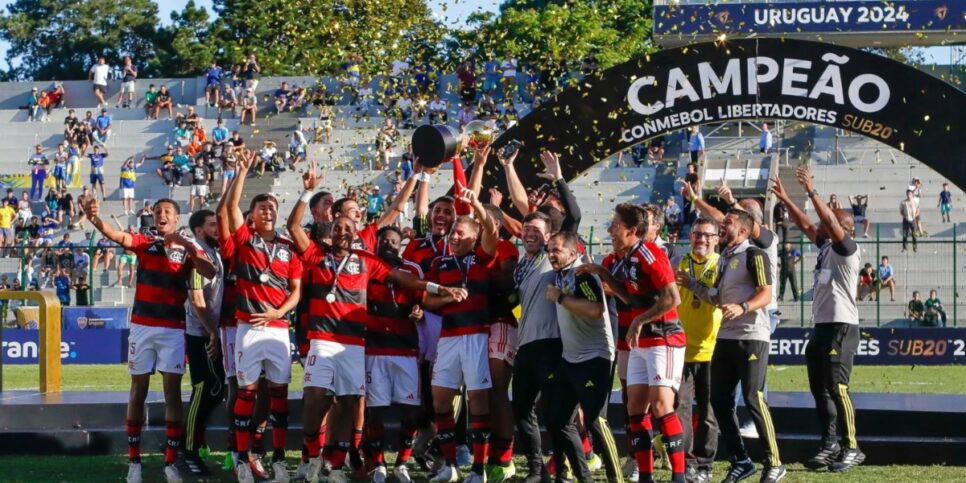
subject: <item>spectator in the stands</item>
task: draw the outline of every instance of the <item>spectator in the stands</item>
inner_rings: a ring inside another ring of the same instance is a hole
[[[96,119],[94,129],[92,132],[94,140],[97,143],[103,145],[109,140],[111,134],[112,122],[112,116],[108,114],[107,109],[102,109],[101,114]]]
[[[57,189],[52,187],[49,190],[47,195],[44,199],[45,210],[43,215],[48,216],[60,222],[60,207],[61,197],[60,193]]]
[[[51,174],[55,182],[55,187],[59,190],[67,187],[67,169],[68,155],[64,144],[58,144],[57,149],[53,155],[53,160],[54,166]]]
[[[517,123],[519,119],[519,115],[513,103],[507,103],[504,108],[497,122],[497,126],[502,130],[509,129]]]
[[[108,78],[111,68],[107,65],[104,57],[100,56],[94,66],[90,68],[88,79],[93,85],[93,91],[98,103],[97,107],[108,106],[105,97]]]
[[[88,285],[86,273],[81,273],[76,276],[76,281],[73,285],[73,289],[75,292],[75,305],[80,306],[87,306],[91,305],[90,296],[90,286]]]
[[[230,147],[237,149],[245,148],[245,143],[243,138],[241,137],[240,132],[236,130],[232,132],[232,136],[229,142]]]
[[[460,68],[457,73],[459,84],[460,95],[461,101],[465,104],[469,104],[475,102],[476,98],[476,85],[477,79],[474,67],[471,61],[466,61]]]
[[[511,103],[515,102],[518,84],[517,83],[517,74],[518,62],[515,58],[507,57],[501,63],[504,98],[506,102]]]
[[[180,182],[180,171],[175,166],[173,161],[174,157],[174,151],[172,147],[168,146],[166,156],[162,157],[160,166],[156,169],[156,173],[164,182],[167,186],[171,187]]]
[[[464,104],[462,109],[457,113],[457,119],[460,128],[461,128],[470,122],[476,119],[476,115],[473,104]]]
[[[893,267],[890,265],[888,256],[883,256],[881,259],[881,263],[878,268],[878,291],[885,287],[889,289],[890,295],[890,299],[893,303],[895,300],[895,294],[896,282],[894,276],[894,272]]]
[[[121,89],[114,108],[122,107],[126,108],[133,107],[135,103],[135,94],[136,80],[138,76],[138,69],[134,66],[130,56],[124,56],[123,61],[121,79]]]
[[[438,93],[435,93],[432,100],[429,102],[428,106],[429,124],[444,124],[448,122],[448,103],[442,99]]]
[[[192,213],[195,209],[195,203],[197,200],[198,210],[205,206],[207,197],[209,192],[209,186],[212,178],[212,174],[208,165],[206,165],[202,157],[197,158],[191,171],[192,178],[191,191],[189,197],[188,211]]]
[[[392,151],[397,141],[399,134],[394,124],[392,119],[387,117],[384,121],[384,123],[377,135],[377,153],[379,157],[378,161],[381,167],[388,167]]]
[[[122,165],[120,173],[120,189],[124,212],[125,215],[134,215],[134,207],[135,189],[137,176],[135,170],[145,162],[146,156],[142,154],[140,160],[136,162],[133,156],[127,158]]]
[[[68,192],[66,188],[62,188],[61,190],[59,206],[61,213],[60,218],[63,226],[69,229],[73,226],[76,209],[74,202],[73,196]]]
[[[55,82],[53,87],[54,88],[46,92],[48,101],[47,105],[45,106],[46,115],[49,117],[53,109],[59,108],[63,108],[65,104],[65,99],[66,93],[62,82]]]
[[[683,215],[680,206],[676,204],[676,200],[673,196],[669,196],[664,207],[665,225],[667,228],[667,236],[668,243],[675,244],[681,231],[683,224]]]
[[[101,201],[106,200],[106,192],[104,184],[104,162],[105,158],[109,157],[109,153],[107,149],[99,145],[94,145],[92,153],[88,155],[91,163],[90,179],[89,179],[92,189],[96,189],[98,185],[100,186],[101,196]]]
[[[772,133],[770,132],[768,123],[762,123],[762,131],[760,137],[758,146],[761,153],[766,153],[771,150],[773,143]]]
[[[835,210],[840,210],[844,208],[841,203],[838,199],[836,194],[831,194],[829,200],[827,204],[830,209]]]
[[[925,312],[925,307],[919,291],[913,291],[912,296],[912,300],[909,301],[907,305],[906,315],[912,327],[923,325],[923,319]]]
[[[937,206],[940,211],[942,222],[947,223],[951,223],[952,194],[949,188],[949,183],[945,181],[942,185],[942,190],[939,194],[939,202]]]
[[[396,123],[404,129],[411,127],[413,123],[413,115],[414,101],[412,96],[403,94],[399,96],[394,108]]]
[[[28,122],[39,121],[41,120],[41,114],[42,108],[40,105],[40,93],[38,87],[33,87],[27,98]]]
[[[70,306],[71,283],[69,275],[67,273],[57,270],[53,282],[57,296],[62,306]]]
[[[218,104],[218,113],[220,118],[225,110],[230,110],[232,118],[237,117],[237,113],[236,108],[238,104],[238,98],[236,90],[227,84],[223,86],[221,97]]]
[[[412,145],[408,142],[404,151],[401,157],[400,165],[401,173],[401,180],[404,182],[408,180],[412,175],[414,170],[414,155]]]
[[[218,66],[217,61],[212,60],[210,67],[205,72],[206,83],[205,94],[205,103],[210,107],[214,107],[219,105],[222,77],[224,74],[224,69]]]
[[[156,112],[158,92],[154,84],[150,84],[144,96],[144,105],[145,119],[156,119]]]
[[[257,89],[261,73],[261,68],[254,53],[249,53],[242,72],[243,77],[245,81],[245,87],[251,89],[254,93]]]
[[[921,237],[928,236],[928,233],[923,230],[921,218],[921,201],[924,188],[922,182],[918,177],[914,177],[908,189],[912,191],[916,207],[916,214],[914,222],[916,236]]]
[[[483,66],[483,79],[482,94],[491,95],[499,89],[501,80],[500,61],[496,59],[495,55],[492,51],[487,54],[487,59]]]
[[[32,203],[30,199],[28,191],[23,191],[21,197],[17,205],[18,212],[17,214],[18,218],[23,219],[25,223],[29,221],[33,216],[32,207]]]
[[[192,132],[199,128],[202,124],[202,119],[200,115],[195,110],[194,106],[187,106],[187,112],[183,114],[180,113],[176,114],[176,119],[180,121],[183,120],[186,124],[187,128],[191,130]]]
[[[187,123],[184,119],[180,119],[174,129],[175,141],[177,145],[182,146],[186,146],[191,143],[191,138],[193,134],[193,130],[188,128]]]
[[[289,97],[288,106],[287,106],[289,111],[295,111],[302,108],[306,104],[307,98],[307,93],[305,88],[296,84],[292,86],[292,91]]]
[[[228,149],[224,151],[222,158],[222,184],[220,193],[223,195],[226,192],[228,185],[235,176],[237,167],[237,158],[235,149]]]
[[[705,139],[698,126],[693,126],[690,130],[690,134],[688,142],[688,146],[690,157],[690,161],[693,163],[698,163],[704,157],[705,147]]]
[[[173,159],[174,168],[180,172],[177,179],[179,185],[182,177],[190,171],[192,163],[190,157],[182,146],[177,146],[175,152]]]
[[[211,139],[216,153],[221,154],[230,137],[230,132],[225,126],[224,119],[218,118],[216,127],[211,131]]]
[[[92,197],[93,195],[88,185],[83,185],[82,192],[77,199],[77,218],[75,222],[75,227],[83,229],[83,222],[87,219],[87,215],[84,209],[84,207]]]
[[[80,121],[76,116],[75,109],[69,109],[64,121],[64,137],[69,140],[74,139],[77,134],[77,130],[80,123]]]
[[[250,125],[255,127],[255,122],[257,105],[257,101],[254,90],[249,87],[244,92],[241,102],[241,113],[240,124],[245,124],[246,114],[250,117]]]
[[[267,168],[275,165],[275,158],[277,154],[277,147],[275,142],[271,140],[264,140],[262,149],[259,151],[255,161],[255,166],[252,166],[251,170],[256,173],[259,177],[263,176],[266,169]]]
[[[290,142],[288,148],[289,158],[291,165],[291,169],[295,170],[298,163],[306,160],[308,143],[301,129],[301,121],[293,131],[290,136]]]
[[[929,297],[924,303],[925,311],[924,319],[927,325],[932,326],[939,326],[946,327],[947,316],[941,300],[938,297],[937,290],[930,290]]]
[[[174,115],[173,106],[173,99],[171,94],[166,85],[161,85],[155,99],[156,99],[156,103],[153,115],[153,119],[158,119],[161,111],[163,109],[167,110],[167,119],[171,121]]]
[[[325,102],[319,106],[319,114],[317,123],[315,129],[315,135],[314,142],[321,144],[323,135],[326,144],[332,143],[331,142],[334,113],[331,106]]]
[[[0,204],[0,248],[0,256],[6,256],[7,247],[11,247],[15,244],[16,238],[14,231],[14,224],[17,217],[15,206],[5,202]]]
[[[43,195],[44,183],[47,177],[47,167],[50,163],[47,157],[43,152],[43,146],[38,143],[35,147],[35,153],[27,160],[31,170],[31,177],[30,200],[39,201]]]
[[[874,301],[876,296],[877,276],[877,272],[871,263],[866,263],[859,273],[856,301],[860,301],[867,296],[869,301]]]
[[[867,217],[868,200],[869,196],[867,195],[855,194],[857,195],[850,195],[848,200],[850,204],[856,226],[857,225],[861,224],[863,228],[862,238],[868,238],[869,236],[870,221]]]
[[[153,205],[146,199],[142,208],[138,214],[138,232],[144,234],[150,233],[154,228],[154,220]],[[128,226],[128,232],[134,234],[133,226]],[[119,273],[119,279],[120,277],[120,271]]]
[[[276,113],[280,113],[286,110],[290,99],[291,92],[287,81],[282,81],[280,87],[275,91],[273,96]]]
[[[382,213],[385,201],[385,197],[380,192],[380,186],[374,186],[367,197],[367,222],[372,222],[380,217]]]
[[[920,208],[919,199],[914,196],[914,191],[910,189],[906,189],[906,198],[901,202],[899,211],[902,224],[902,252],[907,252],[907,239],[911,236],[913,247],[913,251],[917,252],[917,222],[920,218]]]
[[[96,242],[92,266],[93,271],[96,272],[99,266],[103,265],[103,271],[107,273],[115,257],[114,248],[116,246],[110,239],[103,237]]]

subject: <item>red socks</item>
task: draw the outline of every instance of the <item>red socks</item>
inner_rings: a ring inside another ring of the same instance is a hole
[[[676,413],[673,411],[659,418],[660,427],[667,453],[671,463],[672,473],[683,475],[685,470],[685,457],[683,439],[683,429],[679,419]]]
[[[630,434],[631,450],[638,464],[639,471],[643,475],[653,475],[654,470],[653,453],[651,441],[651,435],[652,427],[649,413],[645,415],[634,415],[630,416]]]
[[[142,423],[139,421],[127,420],[126,424],[127,430],[129,457],[130,463],[140,463],[140,444],[142,428]]]
[[[289,412],[288,391],[288,387],[273,387],[269,389],[270,403],[270,419],[272,426],[272,436],[274,453],[273,456],[273,461],[283,461],[285,452]]]
[[[177,458],[177,450],[180,444],[182,433],[181,423],[176,421],[168,421],[166,424],[166,439],[165,460],[165,464],[169,465],[175,463]]]
[[[474,415],[470,414],[470,438],[472,442],[473,466],[473,471],[479,473],[483,471],[484,464],[486,460],[491,429],[490,414],[480,415]]]
[[[452,412],[446,413],[437,413],[435,418],[437,427],[437,436],[442,454],[447,464],[452,465],[456,464],[455,424],[454,416]]]
[[[396,465],[403,464],[408,461],[411,456],[413,449],[414,439],[417,431],[416,427],[404,426],[400,428],[399,439],[399,449],[397,454]]]
[[[242,461],[247,461],[247,456],[250,443],[250,434],[256,395],[255,391],[239,389],[233,410],[236,442],[236,448]]]
[[[365,453],[367,458],[367,462],[379,466],[384,466],[383,440],[385,436],[384,425],[370,422],[366,426],[366,434],[364,448]]]

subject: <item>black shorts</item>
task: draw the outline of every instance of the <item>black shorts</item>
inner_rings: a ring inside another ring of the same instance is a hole
[[[93,90],[96,94],[96,92],[105,93],[106,91],[106,87],[108,86],[104,85],[94,84],[93,86]]]

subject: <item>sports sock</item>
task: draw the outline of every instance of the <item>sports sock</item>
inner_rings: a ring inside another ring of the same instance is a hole
[[[141,463],[140,451],[140,447],[142,428],[142,423],[139,421],[127,420],[126,424],[127,428],[127,432],[129,456],[129,461],[132,463]]]

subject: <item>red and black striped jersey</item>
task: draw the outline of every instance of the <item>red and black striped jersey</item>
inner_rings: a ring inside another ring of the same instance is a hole
[[[502,268],[506,262],[511,260],[514,267],[519,259],[519,251],[515,244],[507,240],[498,240],[496,258],[494,265],[495,271],[493,275],[494,291],[491,298],[492,322],[508,323],[516,327],[517,321],[512,311],[518,303],[519,296],[516,288],[512,283],[512,268],[510,273],[503,273]]]
[[[234,272],[236,276],[236,317],[240,323],[248,323],[254,313],[262,313],[281,306],[290,294],[290,280],[301,279],[303,268],[292,241],[278,233],[272,242],[267,242],[260,236],[254,233],[247,224],[243,224],[233,235],[233,241],[236,249],[235,266]],[[284,318],[269,321],[268,326],[273,327],[288,328],[288,321]]]
[[[367,309],[367,286],[370,280],[385,281],[392,269],[383,261],[371,253],[360,250],[354,250],[347,256],[340,258],[328,252],[313,241],[308,250],[301,256],[308,272],[305,286],[307,339],[327,340],[349,345],[366,345]],[[335,298],[331,302],[326,299],[330,294]]]
[[[408,244],[402,255],[403,259],[413,262],[420,266],[423,273],[428,273],[434,260],[440,256],[449,253],[446,237],[442,236],[438,238],[428,235],[422,238],[411,240]]]
[[[493,285],[491,279],[497,259],[487,254],[480,246],[475,251],[463,256],[450,255],[442,256],[436,259],[427,273],[426,280],[444,286],[465,288],[469,294],[463,302],[447,304],[437,311],[442,317],[441,337],[450,337],[478,333],[488,333],[491,319],[490,296]]]
[[[632,321],[639,315],[645,312],[653,306],[661,289],[676,283],[673,269],[665,252],[656,243],[640,241],[623,256],[621,269],[624,286],[631,298],[626,315],[619,315],[619,334],[622,350],[627,350],[626,331]],[[686,339],[678,317],[676,308],[672,308],[660,317],[643,326],[638,342],[639,347],[664,346],[684,346]]]
[[[397,286],[390,280],[382,280],[370,279],[367,290],[367,325],[365,354],[370,355],[417,356],[419,349],[419,339],[415,323],[409,316],[413,308],[421,300],[421,292]],[[404,260],[395,269],[413,274],[416,278],[423,279],[423,273],[419,266],[412,262]]]
[[[625,303],[620,297],[614,296],[611,298],[614,300],[618,325],[617,342],[617,350],[629,351],[629,347],[625,338],[627,330],[634,318],[631,311],[633,307]],[[624,256],[617,252],[611,252],[602,260],[601,265],[609,271],[619,283],[624,283],[623,265],[624,261]]]
[[[375,222],[368,224],[362,229],[357,232],[357,237],[352,245],[352,249],[357,250],[364,250],[374,254],[376,249],[377,239],[377,235],[379,228]]]
[[[184,329],[186,316],[185,303],[188,293],[188,282],[194,265],[187,251],[193,249],[203,252],[199,246],[185,247],[166,247],[162,237],[153,235],[133,234],[130,251],[138,256],[135,295],[130,323],[138,325],[179,329]]]
[[[233,237],[224,238],[219,235],[219,251],[222,258],[224,269],[223,294],[219,327],[237,327],[237,320],[235,316],[237,292],[236,277],[234,270],[237,250],[235,248]]]

